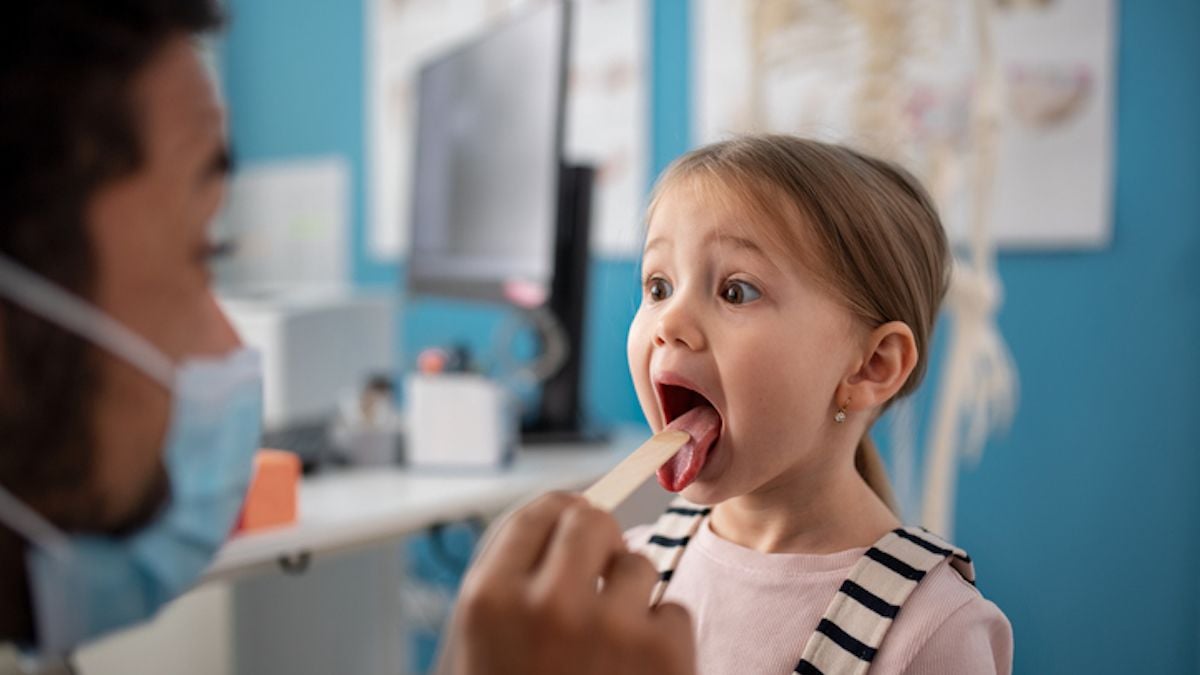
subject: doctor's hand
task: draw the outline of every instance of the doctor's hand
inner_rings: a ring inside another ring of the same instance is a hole
[[[658,575],[646,558],[627,551],[615,519],[575,495],[550,493],[519,510],[498,526],[466,577],[443,658],[441,673],[448,675],[533,675],[601,673],[691,675],[695,673],[695,646],[690,617],[681,606],[665,603],[651,609],[647,604]]]

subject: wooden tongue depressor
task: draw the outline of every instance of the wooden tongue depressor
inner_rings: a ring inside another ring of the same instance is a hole
[[[583,495],[594,507],[610,512],[623,502],[644,482],[651,476],[692,438],[687,432],[676,430],[665,430],[653,436],[585,491]]]

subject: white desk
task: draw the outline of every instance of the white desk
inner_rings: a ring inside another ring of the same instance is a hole
[[[399,467],[347,469],[306,478],[300,486],[297,522],[288,526],[236,537],[222,548],[206,575],[205,580],[226,579],[279,566],[281,559],[295,559],[376,544],[423,530],[435,524],[477,516],[492,516],[530,496],[550,490],[579,490],[602,475],[648,437],[648,432],[634,429],[615,433],[607,444],[590,446],[546,446],[520,452],[508,469],[470,474],[415,470]]]

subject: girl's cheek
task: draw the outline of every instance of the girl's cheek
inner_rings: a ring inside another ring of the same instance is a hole
[[[636,379],[637,374],[635,368],[639,360],[639,355],[644,349],[641,336],[641,320],[642,314],[640,309],[632,321],[627,336],[627,360],[630,368]]]
[[[644,313],[640,309],[630,326],[627,342],[627,358],[630,372],[640,406],[647,421],[655,431],[659,430],[657,406],[650,379],[649,368],[651,345],[651,334],[648,330],[649,323]]]
[[[640,389],[643,385],[643,380],[648,379],[648,367],[649,351],[648,336],[645,332],[643,315],[640,310],[635,316],[631,324],[627,338],[627,362],[635,385]]]

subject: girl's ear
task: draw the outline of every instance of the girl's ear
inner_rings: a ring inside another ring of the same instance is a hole
[[[845,408],[846,412],[867,410],[882,406],[902,388],[918,361],[919,356],[912,329],[904,322],[892,321],[877,328],[867,337],[862,361],[857,371],[849,375],[839,388],[838,399],[835,403],[838,408]]]

